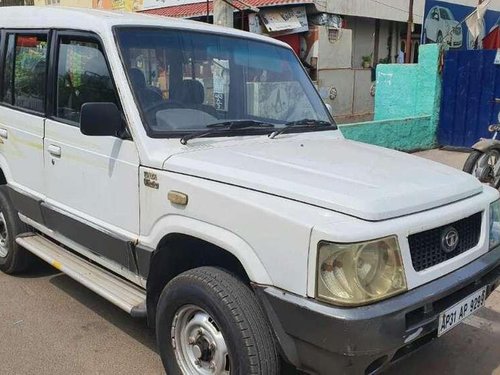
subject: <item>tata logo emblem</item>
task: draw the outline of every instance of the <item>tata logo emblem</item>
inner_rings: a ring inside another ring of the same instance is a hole
[[[458,232],[455,228],[451,227],[447,227],[442,233],[441,240],[441,246],[442,250],[446,253],[450,253],[454,251],[457,247],[459,242],[459,236]]]

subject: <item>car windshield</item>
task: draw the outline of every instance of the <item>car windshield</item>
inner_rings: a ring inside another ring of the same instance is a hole
[[[117,28],[116,33],[123,62],[135,97],[150,136],[161,137],[180,136],[212,128],[217,124],[233,121],[248,121],[255,125],[254,131],[269,132],[269,125],[279,128],[296,121],[307,119],[328,125],[332,121],[319,95],[294,54],[290,49],[274,44],[216,34],[158,28],[123,28]]]

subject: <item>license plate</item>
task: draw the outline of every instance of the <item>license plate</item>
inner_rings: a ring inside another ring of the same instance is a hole
[[[438,335],[439,337],[457,325],[467,317],[471,315],[485,304],[487,287],[484,287],[454,305],[442,313],[439,318]]]

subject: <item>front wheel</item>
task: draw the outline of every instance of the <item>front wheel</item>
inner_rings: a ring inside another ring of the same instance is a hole
[[[223,270],[212,267],[202,267],[187,271],[178,276],[167,285],[160,296],[157,308],[156,328],[158,347],[167,375],[279,375],[279,359],[271,330],[257,299],[250,289],[234,276]]]

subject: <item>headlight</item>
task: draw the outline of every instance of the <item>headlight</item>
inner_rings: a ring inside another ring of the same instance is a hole
[[[500,200],[497,200],[490,205],[490,218],[489,239],[489,243],[490,249],[500,244]]]
[[[320,243],[318,251],[317,286],[317,298],[326,302],[339,305],[363,305],[384,299],[407,290],[406,280],[400,252],[396,236],[362,243],[350,244],[340,244],[324,242]]]

